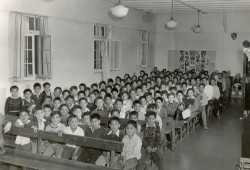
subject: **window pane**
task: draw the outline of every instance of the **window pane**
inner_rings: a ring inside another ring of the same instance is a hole
[[[28,67],[28,75],[31,76],[33,75],[32,64],[29,64]]]
[[[32,49],[32,37],[30,36],[28,36],[28,49]]]
[[[29,30],[34,30],[34,18],[33,17],[29,17]]]
[[[27,56],[28,60],[28,63],[32,63],[32,51],[30,49],[28,52],[28,58]]]
[[[41,18],[36,18],[36,30],[39,31],[40,31]]]
[[[28,42],[28,38],[29,37],[25,36],[25,49],[29,48],[28,47],[28,44],[27,46]]]
[[[101,28],[101,36],[104,37],[105,35],[105,29],[103,25]]]

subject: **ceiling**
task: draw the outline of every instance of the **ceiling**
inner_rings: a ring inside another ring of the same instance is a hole
[[[250,12],[250,0],[174,0],[174,12],[177,13],[183,13],[190,12],[194,11],[198,9],[203,11],[206,12]],[[121,0],[122,4],[128,7],[136,8],[136,9],[144,11],[149,11],[156,14],[163,13],[167,13],[171,12],[171,6],[172,0]],[[107,0],[112,2],[117,3],[118,0]]]

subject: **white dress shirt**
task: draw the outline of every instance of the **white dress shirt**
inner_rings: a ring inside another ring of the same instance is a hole
[[[124,145],[123,148],[123,152],[122,150],[121,156],[125,156],[126,161],[127,160],[129,159],[136,158],[138,161],[141,157],[141,150],[142,142],[139,136],[135,134],[134,134],[132,138],[131,139],[127,136],[129,135],[124,136],[123,140],[122,141]]]
[[[204,92],[207,96],[209,101],[210,100],[213,98],[213,87],[210,85],[206,85],[204,89]]]
[[[75,131],[73,132],[70,127],[70,126],[66,127],[65,127],[63,131],[65,134],[73,135],[78,136],[82,136],[83,137],[84,136],[84,132],[83,129],[78,126],[77,127]],[[76,148],[76,145],[66,144],[66,146],[74,148]]]

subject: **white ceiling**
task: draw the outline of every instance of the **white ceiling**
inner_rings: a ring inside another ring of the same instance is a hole
[[[174,0],[174,12],[177,13],[184,13],[188,12],[195,11],[195,10],[186,6],[187,5],[201,10],[207,12],[250,12],[250,0]],[[144,11],[149,11],[153,13],[169,13],[171,10],[171,4],[172,0],[121,0],[122,4],[128,7],[130,7],[138,9]],[[119,0],[107,0],[115,3]]]

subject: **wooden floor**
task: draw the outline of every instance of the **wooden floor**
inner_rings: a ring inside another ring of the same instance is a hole
[[[194,132],[185,138],[182,143],[178,144],[174,152],[167,150],[164,156],[166,164],[166,170],[235,170],[235,166],[239,161],[240,157],[241,141],[241,122],[239,118],[242,112],[242,106],[238,103],[232,102],[230,107],[226,108],[221,116],[221,119],[219,120],[212,116],[208,117],[208,126],[209,130],[203,130],[200,125],[196,128]],[[9,168],[0,163],[0,170],[4,170]]]
[[[208,130],[203,130],[200,125],[198,126],[192,134],[185,138],[181,144],[177,145],[175,152],[167,151],[165,157],[166,166],[166,170],[235,170],[235,165],[239,162],[240,158],[241,150],[241,129],[242,127],[241,122],[239,119],[242,113],[242,108],[240,104],[235,102],[232,102],[230,107],[226,108],[221,115],[220,121],[213,116],[208,117]]]

